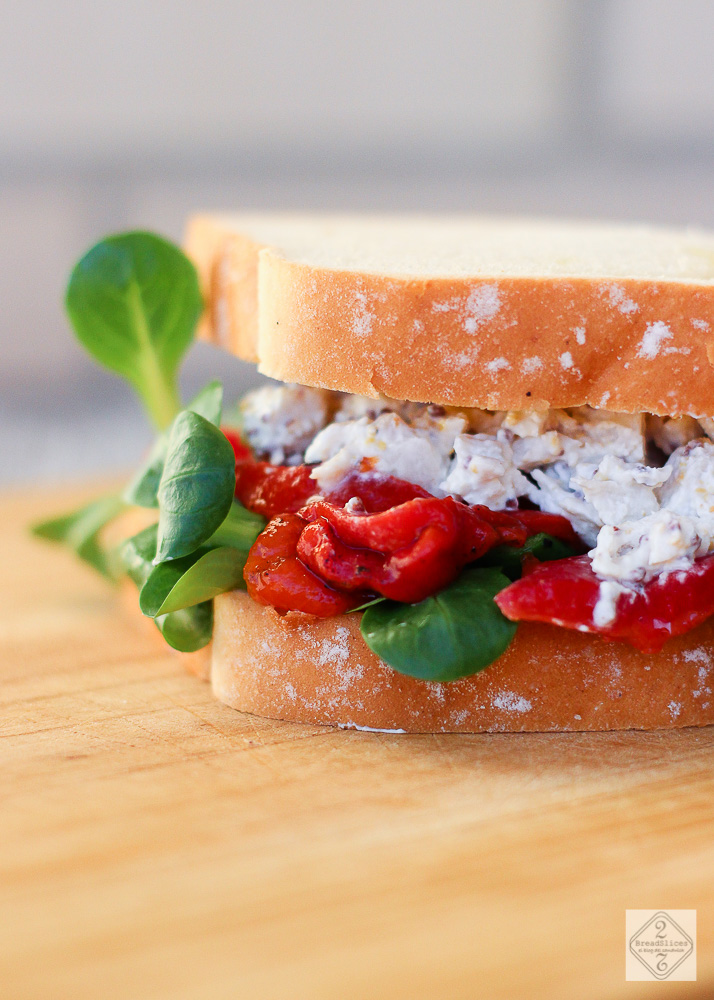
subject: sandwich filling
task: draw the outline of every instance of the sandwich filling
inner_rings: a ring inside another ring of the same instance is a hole
[[[237,452],[237,496],[247,507],[272,518],[246,563],[246,579],[251,596],[284,610],[336,615],[378,596],[413,602],[439,591],[466,566],[499,545],[525,546],[527,539],[541,533],[571,544],[573,555],[550,562],[524,561],[522,576],[495,600],[508,618],[538,620],[622,639],[650,650],[711,614],[698,595],[692,606],[686,594],[700,592],[714,537],[714,420],[618,413],[584,407],[551,411],[492,412],[362,397],[301,386],[280,385],[252,391],[240,404],[240,439],[231,436]],[[687,599],[686,621],[661,621],[662,608],[651,601]],[[622,631],[624,619],[652,617],[651,628]],[[430,537],[440,556],[426,553]],[[310,589],[320,596],[305,600]]]

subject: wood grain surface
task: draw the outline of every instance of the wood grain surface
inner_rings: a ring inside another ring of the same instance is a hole
[[[277,723],[236,713],[213,701],[208,685],[185,673],[171,654],[158,652],[139,625],[124,617],[111,590],[62,550],[28,539],[23,525],[86,498],[90,490],[54,489],[29,495],[6,494],[0,503],[2,572],[0,890],[0,994],[5,1000],[201,998],[518,998],[712,997],[714,992],[714,734],[711,729],[666,732],[556,735],[392,736]],[[696,908],[698,912],[698,983],[625,983],[625,908]]]

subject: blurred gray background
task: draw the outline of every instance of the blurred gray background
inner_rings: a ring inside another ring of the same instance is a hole
[[[5,0],[0,9],[0,482],[11,483],[85,476],[135,462],[149,439],[147,425],[129,390],[86,358],[73,340],[61,311],[62,288],[74,259],[106,232],[139,225],[180,239],[185,216],[193,209],[264,208],[469,210],[645,220],[714,226],[714,3],[710,0],[363,0],[358,2],[265,0],[125,0],[121,4],[93,0]],[[184,372],[187,392],[218,373],[235,392],[255,381],[254,370],[203,345],[193,349]]]

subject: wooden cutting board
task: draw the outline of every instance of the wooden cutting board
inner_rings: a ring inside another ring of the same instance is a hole
[[[240,715],[213,701],[209,687],[186,673],[170,653],[156,650],[139,624],[124,617],[110,588],[61,550],[27,538],[24,524],[88,498],[89,490],[57,490],[5,496],[0,505],[2,596],[0,601],[2,736],[0,995],[9,1000],[199,998],[515,998],[712,997],[714,992],[714,737],[712,729],[667,732],[566,735],[392,736],[286,724]],[[656,984],[625,982],[625,908],[697,908],[699,982]]]

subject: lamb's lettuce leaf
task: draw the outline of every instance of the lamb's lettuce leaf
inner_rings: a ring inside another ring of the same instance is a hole
[[[466,568],[453,583],[438,593],[416,604],[403,604],[392,601],[385,601],[366,608],[361,621],[361,633],[368,646],[383,660],[399,672],[428,681],[447,682],[476,673],[487,667],[506,650],[518,627],[502,615],[493,598],[510,583],[509,579],[496,569]]]
[[[175,419],[170,432],[165,463],[158,489],[159,515],[158,544],[155,559],[157,563],[190,555],[219,528],[230,512],[235,489],[235,456],[231,445],[223,433],[205,418],[189,410],[183,410]]]
[[[148,456],[125,490],[124,497],[127,503],[150,508],[158,508],[158,489],[164,467],[168,446],[169,435],[167,431],[159,434]],[[221,382],[213,381],[203,388],[185,408],[200,415],[216,426],[220,426],[223,392]]]
[[[193,652],[207,645],[212,636],[212,603],[207,602],[158,616],[154,621],[169,645],[180,651]],[[124,572],[141,590],[155,569],[154,560],[157,543],[157,525],[152,525],[126,541],[119,547],[118,560]]]
[[[97,499],[68,514],[38,523],[32,526],[32,533],[37,537],[67,545],[83,560],[109,580],[115,580],[115,573],[110,552],[101,540],[101,530],[124,510],[126,506],[122,499],[115,495],[108,495]]]
[[[531,555],[540,561],[550,561],[565,558],[576,554],[575,549],[566,542],[545,533],[540,533],[527,539],[522,548],[509,545],[500,545],[493,548],[477,561],[479,566],[490,566],[499,568],[512,581],[520,578],[524,558]]]
[[[76,265],[70,277],[65,300],[68,315],[80,342],[99,363],[128,380],[140,396],[154,424],[161,430],[169,425],[180,408],[177,381],[178,366],[193,338],[196,324],[202,310],[202,299],[195,267],[177,246],[154,234],[146,232],[128,232],[105,238],[89,250]]]

